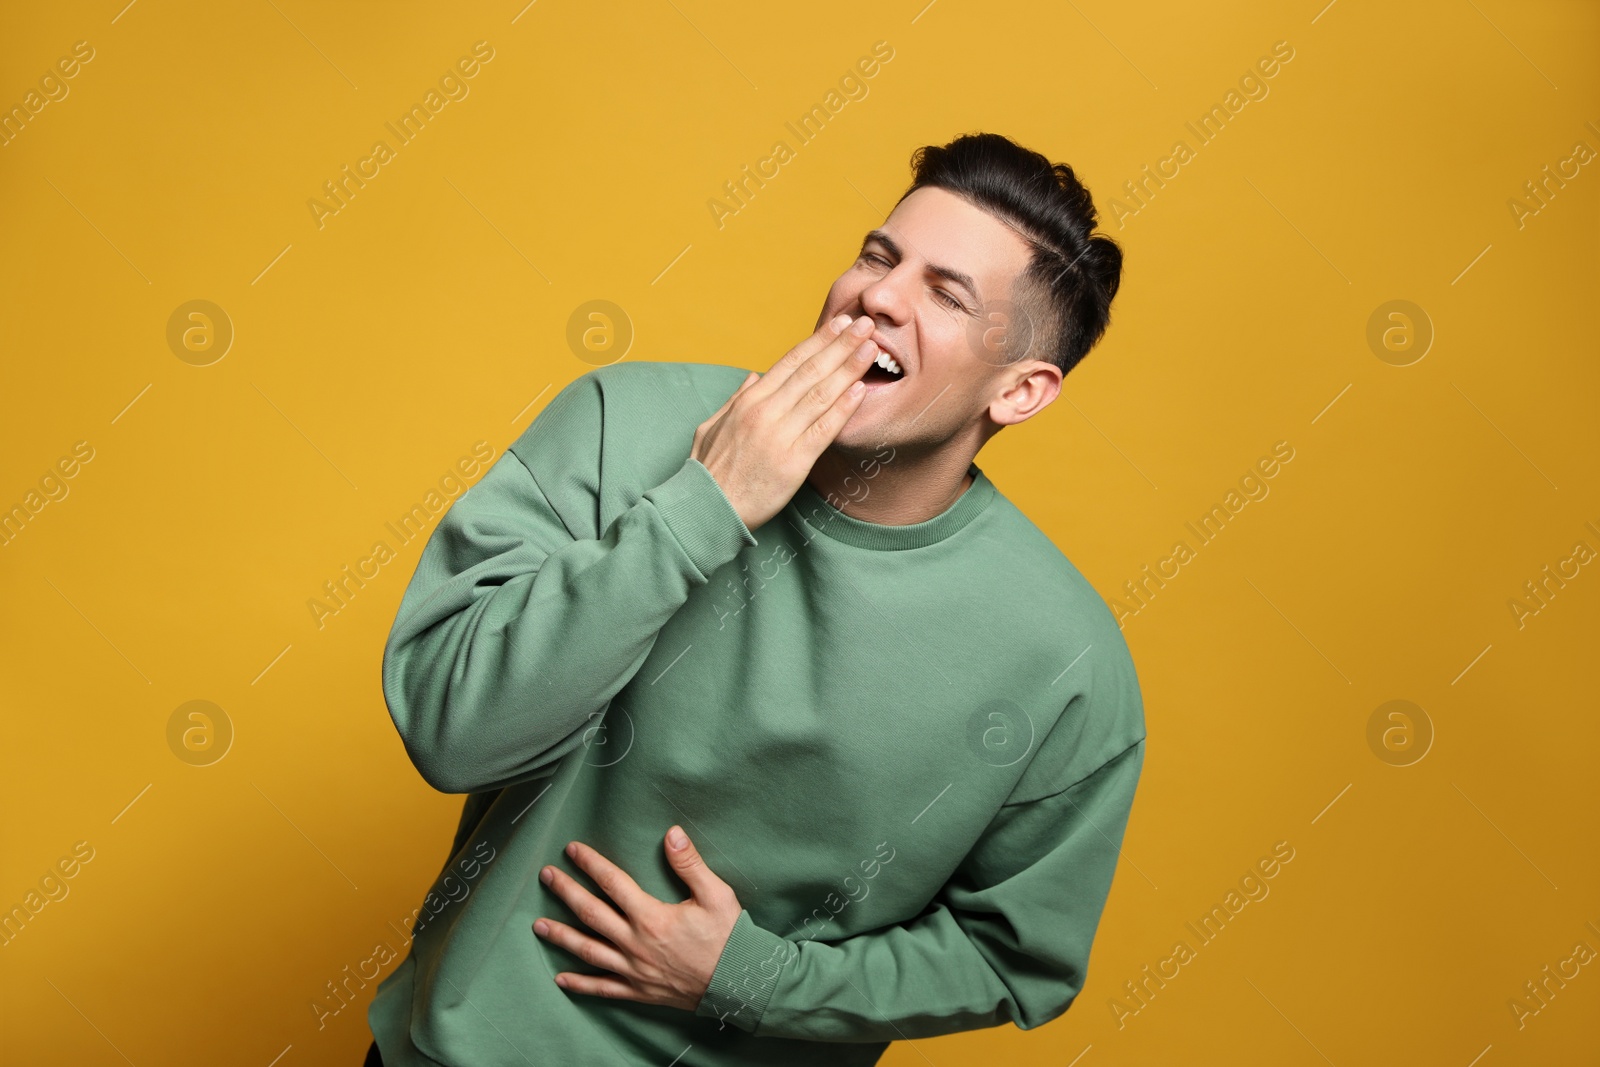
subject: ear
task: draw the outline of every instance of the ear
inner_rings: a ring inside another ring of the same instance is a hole
[[[1060,394],[1062,378],[1061,370],[1052,363],[1039,360],[1030,360],[1016,368],[1009,368],[1002,372],[1000,379],[1000,389],[990,404],[989,415],[994,422],[1002,426],[1024,422],[1050,405]]]

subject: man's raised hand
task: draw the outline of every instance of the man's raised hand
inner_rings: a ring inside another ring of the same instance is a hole
[[[733,395],[695,431],[690,455],[708,469],[748,529],[755,530],[776,515],[793,497],[820,455],[833,441],[858,408],[866,387],[856,386],[877,355],[877,346],[866,338],[875,324],[868,314],[853,320],[840,314],[784,355],[763,377],[752,372]]]

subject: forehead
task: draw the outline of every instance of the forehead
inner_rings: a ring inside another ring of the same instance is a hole
[[[1009,297],[1012,280],[1029,265],[1030,248],[1020,235],[992,215],[959,196],[939,187],[925,187],[916,190],[898,204],[882,228],[898,241],[905,256],[969,273],[977,282],[984,301]]]

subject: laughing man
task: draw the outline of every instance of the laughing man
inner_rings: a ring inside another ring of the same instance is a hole
[[[408,955],[381,984],[368,1015],[376,1039],[369,1064],[874,1064],[890,1042],[1007,1024],[1030,1030],[1062,1015],[1081,991],[1143,762],[1145,727],[1136,673],[1113,616],[1082,574],[972,461],[993,434],[1041,414],[1106,328],[1123,261],[1073,170],[994,134],[977,134],[915,152],[913,183],[828,291],[814,331],[765,371],[682,362],[614,363],[571,381],[443,519],[424,549],[383,652],[382,691],[407,752],[428,784],[467,797],[448,859],[422,907]]]

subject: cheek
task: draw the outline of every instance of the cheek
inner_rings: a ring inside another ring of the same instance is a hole
[[[957,320],[948,316],[938,315],[934,316],[924,315],[918,323],[917,342],[924,372],[931,371],[930,378],[937,378],[941,383],[969,378],[976,363],[972,349],[973,338],[965,328],[966,319]]]
[[[866,286],[868,280],[858,272],[851,270],[840,276],[833,284],[828,293],[827,306],[832,313],[857,305],[862,291]]]

